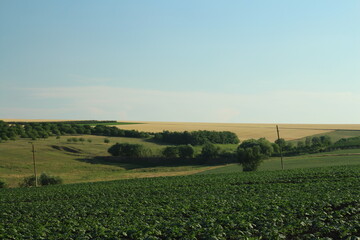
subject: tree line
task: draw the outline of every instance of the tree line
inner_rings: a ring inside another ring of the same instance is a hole
[[[156,133],[133,130],[126,130],[113,126],[100,125],[92,126],[82,124],[86,121],[62,122],[11,122],[13,123],[5,122],[0,120],[0,140],[14,140],[19,137],[22,138],[30,138],[34,139],[41,138],[47,138],[51,136],[74,135],[79,134],[120,137],[143,138],[152,138],[155,142],[159,142],[178,145],[185,145],[190,144],[194,146],[198,145],[202,145],[208,142],[215,144],[236,144],[240,142],[236,134],[228,131],[196,131],[190,132],[186,131],[182,132],[176,132],[164,131],[160,133]],[[91,123],[94,121],[88,121]]]
[[[160,133],[155,133],[154,137],[154,141],[161,142],[178,145],[190,144],[194,146],[197,145],[202,145],[208,142],[215,144],[238,144],[239,140],[236,134],[232,132],[226,131],[213,131],[201,130],[199,131],[194,131],[190,132],[186,131],[182,132],[176,132],[164,131]]]
[[[236,151],[229,151],[223,150],[219,147],[209,142],[205,143],[202,147],[200,153],[196,154],[193,146],[189,144],[185,145],[168,146],[163,149],[160,156],[154,156],[151,151],[151,149],[146,148],[140,144],[116,143],[107,150],[112,156],[117,157],[117,160],[122,162],[139,164],[156,162],[162,164],[193,164],[226,163],[231,163],[238,162],[242,164],[244,171],[252,171],[257,169],[261,161],[271,156],[274,152],[273,144],[264,138],[256,140],[254,139],[247,140],[243,142],[237,147]]]
[[[107,136],[125,137],[140,138],[145,138],[150,137],[152,133],[138,131],[136,130],[128,130],[120,129],[116,127],[110,127],[102,125],[97,125],[94,127],[77,123],[51,122],[40,122],[42,123],[34,122],[12,123],[5,122],[0,120],[0,140],[14,140],[17,138],[31,138],[34,140],[38,138],[47,138],[51,136],[74,135],[79,134]]]
[[[160,156],[153,156],[151,150],[146,148],[142,145],[138,144],[118,143],[109,148],[108,152],[113,156],[119,157],[120,161],[135,163],[145,163],[155,161],[162,164],[171,163],[182,163],[193,164],[216,163],[232,163],[237,162],[242,165],[244,171],[252,171],[256,170],[264,159],[271,157],[279,156],[281,151],[286,156],[290,156],[311,153],[330,151],[337,149],[353,148],[355,147],[360,148],[360,137],[356,137],[339,140],[333,144],[329,136],[317,136],[313,137],[308,137],[303,141],[298,141],[296,145],[292,142],[288,142],[283,139],[279,139],[272,143],[265,138],[253,139],[249,139],[242,142],[238,146],[235,151],[228,151],[224,150],[210,142],[203,143],[200,154],[196,154],[192,144],[182,145],[168,146],[163,149]]]
[[[115,123],[113,124],[119,123],[115,120],[100,120],[102,121],[96,120],[77,120],[73,121],[55,121],[51,122],[51,121],[45,123],[59,123],[59,122],[67,124],[84,124],[91,125],[102,124],[107,123],[105,124],[111,123]],[[30,122],[14,121],[9,121],[8,124],[25,124]]]

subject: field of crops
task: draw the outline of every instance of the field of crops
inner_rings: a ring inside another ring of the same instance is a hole
[[[172,177],[124,180],[108,182],[67,185],[25,189],[0,189],[0,239],[177,239],[314,239],[327,237],[333,239],[348,239],[352,236],[360,236],[360,165],[353,166],[265,172]]]
[[[277,140],[276,128],[276,124],[260,124],[238,123],[208,123],[176,122],[150,122],[142,121],[136,123],[142,123],[144,124],[118,126],[119,128],[131,130],[129,129],[151,132],[160,132],[164,130],[175,131],[194,131],[199,130],[222,131],[230,131],[235,133],[241,141],[252,138],[259,138],[264,137],[271,141]],[[346,130],[350,132],[354,131],[357,137],[360,133],[360,124],[278,124],[281,131],[281,137],[287,140],[294,140],[317,134],[322,135],[341,129]]]

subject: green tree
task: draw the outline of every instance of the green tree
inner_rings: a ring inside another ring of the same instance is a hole
[[[136,158],[137,157],[141,157],[147,152],[142,145],[138,144],[133,144],[125,143],[119,144],[121,143],[116,143],[115,145],[111,146],[108,150],[109,153],[113,156],[128,157],[132,157]]]
[[[200,156],[205,159],[213,159],[218,157],[220,152],[220,148],[215,146],[214,144],[207,142],[209,143],[204,144],[202,148],[201,154]]]
[[[298,141],[297,143],[297,147],[300,148],[301,148],[305,147],[305,143],[302,141]]]
[[[328,136],[320,136],[320,141],[323,147],[324,146],[328,146],[332,144],[331,138]]]
[[[239,163],[243,166],[243,171],[255,171],[258,167],[262,161],[264,159],[268,158],[274,151],[272,144],[267,140],[265,138],[261,138],[257,140],[253,139],[250,139],[245,141],[240,144],[237,150],[237,154]]]
[[[239,163],[243,166],[243,171],[256,171],[261,162],[263,158],[263,155],[259,152],[261,152],[261,150],[260,146],[252,146],[254,147],[242,148],[238,148],[237,152],[238,156]]]
[[[172,146],[167,146],[169,147],[165,147],[162,152],[163,156],[167,158],[175,158],[179,156],[179,151],[178,147]]]
[[[286,143],[285,139],[281,138],[280,138],[276,140],[275,139],[275,143],[280,147],[283,149],[285,147]]]
[[[180,145],[182,146],[178,146],[179,157],[182,158],[192,158],[194,155],[194,148],[190,145]]]
[[[315,136],[316,137],[313,137],[311,141],[312,141],[312,146],[315,147],[321,147],[322,143],[321,145],[321,141],[319,137]]]

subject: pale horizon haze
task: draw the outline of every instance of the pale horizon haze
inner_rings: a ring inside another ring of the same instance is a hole
[[[309,0],[295,1],[274,0],[236,1],[171,1],[159,0],[149,1],[111,0],[97,1],[87,0],[65,1],[42,0],[32,1],[0,0],[0,119],[83,119],[138,121],[215,122],[234,123],[267,123],[360,124],[360,1]]]

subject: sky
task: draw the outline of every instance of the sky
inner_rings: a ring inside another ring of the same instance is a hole
[[[137,121],[217,122],[232,123],[360,123],[360,1],[310,0],[252,0],[217,1],[207,0],[153,0],[147,1],[119,0],[64,0],[60,1],[50,0],[25,1],[19,0],[0,0],[0,119],[82,119]]]

